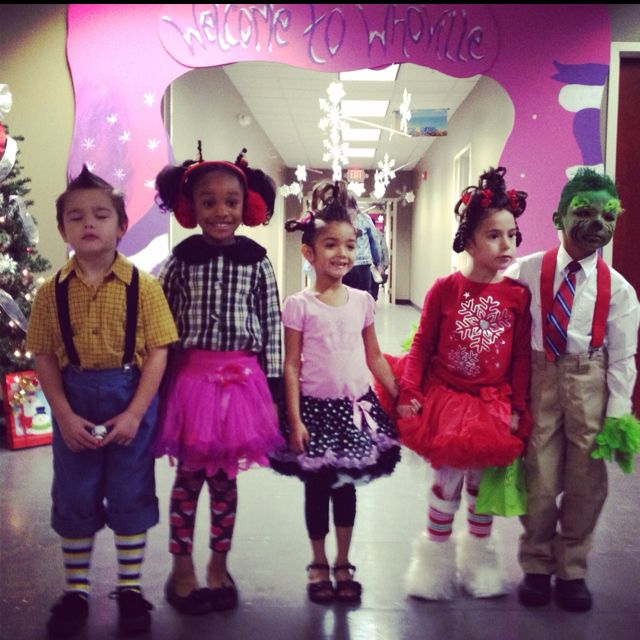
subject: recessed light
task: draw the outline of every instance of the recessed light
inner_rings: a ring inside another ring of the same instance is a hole
[[[346,152],[347,157],[354,157],[371,158],[375,156],[375,149],[369,148],[349,147]]]
[[[348,141],[357,141],[376,142],[379,140],[381,131],[379,129],[369,128],[358,128],[346,127],[343,132],[343,140]]]

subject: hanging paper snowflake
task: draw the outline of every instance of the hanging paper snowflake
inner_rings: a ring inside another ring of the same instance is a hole
[[[408,93],[405,87],[403,94],[403,100],[399,108],[399,110],[401,117],[400,128],[403,133],[408,134],[408,123],[411,118],[411,111],[409,107],[411,99],[411,94]]]
[[[343,141],[346,124],[342,117],[341,101],[346,94],[341,83],[332,82],[326,90],[330,100],[319,99],[320,108],[325,114],[317,124],[322,131],[328,130],[328,139],[323,139],[323,145],[326,151],[323,156],[323,160],[330,162],[333,172],[333,179],[338,180],[342,178],[342,166],[348,164],[348,144]]]

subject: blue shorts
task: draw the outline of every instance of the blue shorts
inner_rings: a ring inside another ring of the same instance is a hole
[[[156,396],[147,411],[131,444],[127,446],[111,444],[97,450],[71,451],[64,442],[55,419],[53,429],[53,464],[54,468],[51,523],[54,530],[63,537],[90,537],[106,525],[120,535],[131,535],[145,531],[159,521],[158,501],[155,492],[154,461],[152,446],[155,437],[158,403]],[[124,411],[128,406],[138,386],[140,375],[139,369],[75,370],[69,366],[62,374],[66,397],[75,413],[96,424],[100,424]]]

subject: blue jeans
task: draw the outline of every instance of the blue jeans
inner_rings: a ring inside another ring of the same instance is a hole
[[[120,535],[131,535],[145,531],[159,521],[158,501],[155,492],[154,459],[151,451],[155,434],[158,402],[156,396],[145,414],[134,439],[129,446],[111,444],[97,450],[71,451],[63,441],[57,421],[53,426],[53,473],[51,526],[60,535],[66,537],[90,537],[106,525]],[[137,369],[77,370],[69,367],[62,373],[66,396],[75,413],[96,424],[100,424],[124,411],[128,406],[138,386],[140,373]]]

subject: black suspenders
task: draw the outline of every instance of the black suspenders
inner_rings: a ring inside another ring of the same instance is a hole
[[[126,316],[124,352],[122,362],[122,366],[126,368],[134,362],[138,309],[139,285],[139,275],[138,268],[133,266],[131,282],[126,287]],[[59,324],[67,355],[71,365],[80,368],[80,360],[73,341],[73,334],[70,321],[68,291],[70,278],[60,281],[61,271],[56,274],[55,287],[55,293]]]

